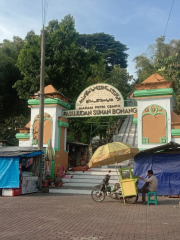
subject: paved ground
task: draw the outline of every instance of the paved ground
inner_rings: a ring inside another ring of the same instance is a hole
[[[159,199],[159,206],[150,206],[138,204],[134,205],[124,205],[117,201],[106,198],[103,203],[96,203],[91,200],[90,196],[84,195],[66,195],[44,194],[35,194],[18,197],[0,197],[0,239],[25,240],[43,239],[48,240],[62,240],[66,239],[73,240],[108,240],[112,239],[123,240],[143,239],[150,240],[158,240],[167,239],[180,240],[180,207],[179,203],[180,199]]]

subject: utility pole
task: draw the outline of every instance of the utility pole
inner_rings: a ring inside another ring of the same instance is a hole
[[[45,66],[45,37],[44,24],[43,26],[41,38],[41,61],[40,78],[40,97],[39,114],[39,124],[38,141],[38,148],[39,150],[43,150],[43,138],[44,120],[44,84]],[[40,184],[39,189],[42,190],[42,157],[41,155],[40,166]]]

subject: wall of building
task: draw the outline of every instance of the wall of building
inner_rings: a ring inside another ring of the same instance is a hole
[[[58,116],[59,118],[62,114],[62,107],[58,106],[45,106],[44,111],[44,112],[49,114],[52,118],[52,136],[51,134],[52,142],[52,147],[54,148],[58,148]],[[34,124],[33,124],[35,119],[38,114],[39,116],[39,107],[35,107],[31,108],[31,120],[30,137],[30,142],[32,146],[33,140],[33,134],[34,134],[33,130]],[[47,129],[46,128],[46,123],[45,126],[44,131],[49,130]],[[44,147],[47,147],[48,145],[49,144],[44,144]]]
[[[23,139],[25,140],[22,139],[20,140],[19,141],[19,146],[22,147],[27,147],[31,146],[31,144],[29,140],[27,142],[27,139]]]
[[[55,175],[62,165],[65,169],[66,171],[68,167],[68,152],[64,149],[66,149],[66,143],[64,139],[66,139],[66,136],[67,132],[65,127],[60,127],[60,132],[59,130],[60,137],[59,135],[60,139],[60,145],[59,149],[56,149],[55,154]]]
[[[149,148],[161,145],[161,143],[155,143],[143,144],[142,141],[142,130],[143,132],[142,125],[142,114],[146,107],[147,107],[154,104],[162,107],[166,110],[167,116],[166,126],[167,130],[167,142],[170,142],[171,140],[171,112],[173,104],[173,97],[169,97],[156,98],[158,97],[152,97],[148,99],[147,98],[137,99],[138,109],[138,148],[142,149],[143,148]]]
[[[55,116],[55,122],[54,126],[55,124],[54,135],[54,147],[55,149],[59,148],[59,130],[58,121],[58,117],[61,117],[62,115],[62,110],[65,109],[59,106],[56,106],[56,112],[54,118]]]
[[[176,143],[180,144],[180,138],[173,138],[173,136],[171,141],[175,142]]]

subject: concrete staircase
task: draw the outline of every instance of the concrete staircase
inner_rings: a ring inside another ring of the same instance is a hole
[[[137,147],[137,125],[133,123],[133,116],[127,116],[125,120],[120,129],[119,133],[113,136],[113,142],[121,142],[128,143],[136,147]]]
[[[126,142],[132,122],[132,116],[128,116],[123,123],[118,134],[113,136],[113,142]]]
[[[109,183],[112,185],[119,182],[119,172],[116,170],[115,165],[109,165],[111,166],[106,166],[94,168],[90,171],[80,172],[79,171],[75,172],[69,172],[69,178],[63,178],[63,186],[60,188],[49,188],[49,193],[73,194],[90,194],[92,190],[95,185],[99,185],[102,181],[105,175],[108,174],[108,171],[111,170],[111,178]],[[133,123],[133,116],[127,116],[125,120],[120,129],[119,133],[113,136],[113,141],[116,142],[123,142],[128,143],[134,146],[137,146],[137,125]],[[122,167],[130,166],[129,165],[130,163],[132,168],[133,168],[133,164],[131,160],[128,160],[118,165]],[[117,169],[119,168],[117,165]]]
[[[49,188],[49,193],[74,194],[90,194],[92,190],[95,185],[99,185],[102,181],[105,175],[108,174],[108,171],[111,170],[110,176],[111,176],[109,184],[112,185],[119,182],[119,174],[118,170],[119,166],[118,165],[116,169],[114,165],[110,165],[112,166],[107,166],[94,168],[90,171],[85,171],[84,173],[81,171],[72,172],[70,171],[68,177],[69,175],[69,178],[62,178],[63,184],[64,185],[60,188]],[[124,167],[128,165],[127,161],[120,165]]]
[[[128,137],[127,142],[128,143],[136,147],[138,146],[137,137],[137,125],[133,123],[132,122],[131,128],[130,128]]]

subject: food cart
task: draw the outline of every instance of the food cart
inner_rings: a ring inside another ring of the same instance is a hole
[[[130,167],[125,168],[119,169],[120,179],[120,184],[123,196],[124,202],[125,204],[125,199],[130,197],[138,199],[138,191],[137,184],[138,178],[134,175],[133,174]],[[124,173],[126,174],[123,174]]]

